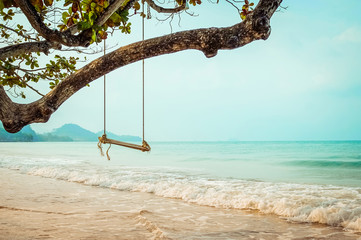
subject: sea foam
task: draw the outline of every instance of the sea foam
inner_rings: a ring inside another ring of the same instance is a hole
[[[82,168],[70,169],[65,166],[34,166],[37,164],[14,165],[8,164],[8,168],[19,170],[23,173],[85,184],[93,186],[106,187],[123,191],[131,191],[152,193],[158,196],[181,199],[187,202],[211,207],[255,210],[267,214],[274,214],[286,218],[291,221],[319,223],[343,228],[361,233],[361,192],[360,188],[287,183],[279,183],[230,179],[211,179],[204,176],[196,176],[169,169],[136,168],[124,167],[120,169],[106,169],[98,170]]]

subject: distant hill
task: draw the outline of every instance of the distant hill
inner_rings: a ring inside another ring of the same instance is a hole
[[[33,135],[33,131],[30,126],[27,126],[23,128],[23,130],[17,133],[13,134],[6,132],[1,123],[0,125],[0,142],[32,142],[34,139],[34,137],[36,134],[34,131],[35,135]]]
[[[90,142],[94,142],[98,141],[98,136],[102,136],[103,131],[97,132],[99,133],[94,133],[75,124],[66,124],[59,128],[53,130],[52,132],[43,134],[37,134],[29,125],[24,127],[19,133],[13,134],[6,132],[0,123],[0,142],[64,142],[75,141]],[[106,132],[109,139],[110,138],[122,141],[137,142],[141,141],[141,137],[126,135],[119,136],[110,132]]]
[[[31,135],[32,137],[32,141],[39,141],[39,137],[37,133],[32,129],[30,125],[28,125],[24,127],[20,132],[20,133],[28,135]]]
[[[141,138],[137,136],[125,135],[120,135],[120,136],[110,132],[107,132],[107,138],[109,138],[121,141],[132,142],[141,142],[142,140]],[[99,131],[96,135],[98,136],[102,136],[103,135],[103,131]]]
[[[46,133],[44,134],[39,134],[38,136],[38,140],[36,141],[43,142],[72,142],[75,141],[71,138],[66,136],[60,136],[54,135],[50,133]]]
[[[72,124],[65,124],[63,126],[52,131],[50,134],[57,136],[64,137],[68,137],[72,139],[74,141],[98,141],[97,136],[96,134],[79,126],[80,125]]]

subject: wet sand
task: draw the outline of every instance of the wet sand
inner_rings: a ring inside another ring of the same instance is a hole
[[[149,193],[125,192],[104,188],[86,186],[81,184],[21,174],[14,170],[0,169],[0,239],[273,239],[341,239],[345,240],[352,239],[361,240],[361,235],[345,231],[341,229],[318,224],[293,223],[275,216],[258,214],[257,212],[229,209],[220,209],[186,203],[177,199],[161,198]]]

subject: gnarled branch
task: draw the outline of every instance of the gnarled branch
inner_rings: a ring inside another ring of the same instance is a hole
[[[116,69],[143,59],[149,58],[161,55],[173,53],[189,49],[194,49],[202,51],[208,57],[214,57],[219,49],[232,49],[241,47],[253,41],[261,39],[267,39],[270,33],[270,18],[283,0],[260,0],[254,12],[247,16],[246,20],[233,26],[224,28],[216,28],[200,29],[180,32],[135,43],[122,47],[95,60],[85,66],[62,81],[51,91],[39,100],[29,104],[20,104],[14,103],[10,100],[2,86],[0,86],[0,118],[6,130],[13,133],[20,131],[22,127],[31,123],[40,122],[46,122],[55,111],[69,98],[79,90],[91,82],[108,73]]]
[[[159,13],[177,13],[183,10],[185,10],[186,6],[186,0],[183,1],[182,5],[179,6],[175,8],[164,8],[158,5],[152,0],[145,0],[149,5],[152,8]]]
[[[47,55],[48,54],[50,49],[55,49],[59,50],[61,49],[61,45],[59,43],[55,42],[43,41],[39,41],[41,42],[30,42],[13,45],[2,48],[0,48],[0,60],[4,60],[9,57],[16,56],[26,53],[35,52],[42,52]]]
[[[87,35],[87,31],[83,31],[80,35],[72,35],[70,31],[61,32],[57,30],[53,30],[46,26],[37,12],[29,0],[14,0],[15,2],[20,8],[27,18],[29,22],[36,31],[43,37],[48,41],[57,42],[67,46],[82,46],[84,47],[89,46],[90,41],[90,37]]]

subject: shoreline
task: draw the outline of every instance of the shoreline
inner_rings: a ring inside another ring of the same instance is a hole
[[[303,239],[308,238],[331,239],[360,239],[361,235],[344,231],[339,228],[335,228],[319,224],[297,223],[292,223],[272,215],[265,215],[250,211],[230,209],[222,209],[187,203],[179,199],[163,198],[149,193],[129,192],[97,187],[87,186],[82,184],[23,174],[18,171],[0,168],[0,239],[126,239],[283,239]]]

